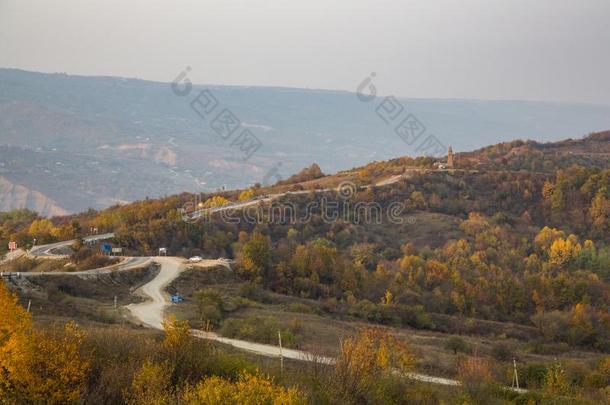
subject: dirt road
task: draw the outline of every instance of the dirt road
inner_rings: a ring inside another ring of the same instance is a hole
[[[162,329],[162,323],[164,319],[165,308],[169,303],[168,294],[164,292],[165,288],[186,269],[186,260],[182,258],[172,257],[155,257],[153,260],[161,265],[160,271],[155,278],[138,289],[135,293],[149,298],[146,302],[135,304],[131,304],[126,307],[136,319],[145,325],[157,329]],[[196,264],[200,267],[227,266],[225,260],[204,260]]]

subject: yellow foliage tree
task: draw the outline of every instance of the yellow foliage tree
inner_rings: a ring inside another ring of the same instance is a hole
[[[188,321],[178,321],[175,316],[172,316],[162,323],[165,331],[165,337],[162,343],[162,347],[167,361],[167,365],[171,372],[171,380],[174,384],[189,377],[193,373],[197,363],[197,357],[206,356],[206,350],[202,350],[201,346],[196,346],[195,338],[191,334],[191,328]]]
[[[214,208],[221,207],[226,205],[231,204],[231,201],[221,196],[214,196],[204,201],[206,202],[200,203],[199,209],[200,208]]]
[[[383,305],[390,306],[394,304],[394,297],[392,293],[389,289],[386,289],[386,291],[384,295],[381,300],[381,304]]]
[[[591,206],[589,210],[589,214],[591,218],[593,227],[597,230],[601,232],[607,231],[610,226],[610,199],[606,198],[603,191],[599,190],[601,191],[595,196],[591,202]]]
[[[62,333],[53,334],[34,331],[28,336],[24,337],[18,354],[15,359],[16,368],[13,373],[14,383],[20,397],[25,398],[32,402],[59,404],[77,402],[85,388],[86,380],[90,366],[90,362],[80,355],[81,346],[84,335],[74,322],[66,324]]]
[[[165,337],[162,345],[167,349],[172,350],[192,343],[193,338],[190,332],[190,325],[188,321],[178,321],[174,315],[163,321],[163,326],[165,333]]]
[[[242,373],[234,383],[227,379],[216,376],[210,377],[197,384],[194,388],[187,389],[183,396],[184,402],[189,405],[226,405],[241,404],[264,405],[295,405],[308,403],[305,395],[296,388],[286,388],[274,384],[273,380],[265,376]]]
[[[31,319],[29,315],[18,303],[17,296],[10,293],[2,281],[0,281],[0,398],[5,398],[10,397],[12,389],[12,376],[15,371],[16,365],[14,360],[18,353],[24,336],[31,330]]]
[[[543,385],[543,389],[550,394],[555,395],[568,395],[571,390],[570,384],[565,374],[565,372],[561,364],[557,363],[548,367],[544,380]]]
[[[348,397],[357,398],[377,383],[379,379],[396,373],[404,374],[412,370],[415,364],[415,358],[409,346],[403,341],[399,340],[380,328],[368,328],[361,331],[357,336],[343,340],[341,347],[341,351],[336,363],[334,373],[331,379],[335,387],[337,398]]]
[[[554,241],[561,238],[565,236],[564,232],[556,229],[545,226],[536,236],[534,240],[535,244],[543,251],[548,250]]]
[[[474,236],[482,232],[489,227],[489,223],[485,216],[479,213],[475,212],[470,212],[468,219],[463,221],[460,225],[460,227],[465,233],[469,235]]]
[[[68,323],[60,333],[43,333],[33,329],[30,316],[18,303],[16,297],[7,290],[4,284],[0,282],[0,398],[11,404],[17,401],[29,403],[44,403],[59,404],[75,402],[79,399],[84,389],[90,365],[80,352],[84,335],[74,323]]]
[[[238,198],[240,202],[241,201],[245,201],[250,199],[254,197],[255,195],[255,190],[253,189],[249,189],[241,192]]]
[[[129,392],[123,393],[128,405],[162,405],[172,403],[172,393],[170,388],[171,378],[171,372],[169,368],[166,364],[157,364],[147,359],[139,370],[134,376]]]
[[[569,235],[571,236],[566,239],[559,238],[555,240],[551,245],[549,251],[549,262],[560,267],[564,267],[575,257],[581,252],[582,248],[573,235]]]
[[[271,249],[267,237],[257,232],[255,232],[250,239],[244,246],[239,255],[239,260],[247,274],[255,279],[266,275],[267,272],[271,266]]]
[[[37,239],[37,243],[52,241],[51,240],[59,235],[59,229],[55,228],[51,221],[47,219],[41,219],[39,220],[34,220],[30,225],[28,229],[28,234],[32,237]]]
[[[571,311],[570,328],[568,333],[572,341],[576,343],[581,343],[591,338],[595,333],[593,322],[594,309],[590,305],[582,303],[577,303]]]

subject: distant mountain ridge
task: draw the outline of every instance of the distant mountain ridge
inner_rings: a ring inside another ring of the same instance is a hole
[[[71,212],[81,211],[89,207],[102,208],[114,203],[178,193],[182,191],[209,191],[219,187],[236,188],[262,181],[271,174],[274,180],[285,178],[316,161],[326,174],[371,162],[418,153],[413,145],[408,145],[375,113],[381,99],[365,103],[349,92],[256,87],[220,86],[195,86],[190,97],[179,97],[172,93],[169,84],[111,77],[90,77],[36,73],[10,69],[0,69],[0,173],[8,182],[44,196],[60,210]],[[400,99],[404,111],[415,115],[445,146],[452,145],[455,151],[471,150],[490,144],[518,138],[530,138],[542,141],[560,140],[610,128],[610,106],[534,102]],[[202,119],[190,108],[190,101],[203,88],[209,89],[222,106],[233,112],[262,142],[262,147],[245,163],[235,146],[222,138],[210,128],[210,122]],[[3,208],[41,208],[21,199],[4,197]],[[54,209],[43,209],[43,215],[54,215]]]

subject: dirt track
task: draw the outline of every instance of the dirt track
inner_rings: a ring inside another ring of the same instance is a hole
[[[157,329],[162,329],[162,325],[165,309],[169,302],[164,289],[186,269],[186,260],[182,258],[172,257],[155,257],[153,260],[161,265],[160,271],[155,278],[138,289],[134,292],[150,299],[140,304],[131,304],[126,307],[136,319],[148,326]],[[200,266],[212,267],[225,264],[222,260],[205,260],[197,264]]]

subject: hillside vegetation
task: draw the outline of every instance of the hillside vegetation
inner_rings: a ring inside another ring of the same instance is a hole
[[[233,398],[226,403],[249,401],[238,395],[269,395],[261,403],[432,403],[446,400],[455,403],[591,403],[609,401],[610,391],[610,203],[610,132],[579,139],[547,144],[517,141],[456,155],[456,168],[438,171],[432,158],[402,158],[374,163],[328,176],[315,165],[276,185],[195,196],[187,193],[48,220],[24,210],[1,214],[0,239],[4,247],[9,239],[24,245],[76,238],[92,227],[116,234],[115,243],[134,253],[153,256],[159,247],[167,247],[170,255],[234,258],[233,273],[187,273],[167,288],[185,294],[185,304],[172,310],[181,318],[232,337],[274,344],[276,330],[282,330],[287,347],[311,346],[315,338],[329,340],[324,331],[348,324],[368,325],[363,331],[341,340],[337,364],[320,371],[311,370],[277,375],[277,366],[257,374],[251,364],[235,363],[220,353],[208,358],[193,355],[196,345],[204,353],[215,353],[179,333],[190,326],[176,320],[161,342],[146,341],[137,361],[118,356],[112,366],[98,364],[100,357],[90,357],[73,371],[81,384],[60,395],[90,396],[92,387],[81,374],[89,373],[95,381],[108,381],[114,367],[124,369],[132,394],[120,398],[128,403],[147,403],[151,398],[188,403],[214,403],[219,397]],[[430,340],[442,336],[446,359],[442,371],[462,381],[461,387],[447,391],[398,378],[392,370],[410,371],[429,361],[412,337],[420,334]],[[79,346],[109,353],[122,349],[105,346],[95,334],[88,338],[69,324],[65,339],[79,340]],[[519,394],[499,388],[498,384],[510,385],[513,359],[519,359],[522,384],[533,391]],[[18,348],[33,339],[33,346],[46,351],[28,331],[31,325],[8,326]],[[184,216],[184,206],[218,210],[198,220]],[[9,373],[7,387],[26,390],[14,382],[21,377]],[[251,201],[252,205],[218,212],[219,208]],[[469,342],[482,341],[481,349]],[[329,206],[341,215],[329,214]]]

